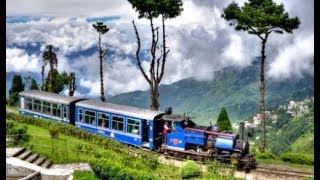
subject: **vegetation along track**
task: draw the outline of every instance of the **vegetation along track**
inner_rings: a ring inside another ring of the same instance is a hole
[[[252,172],[267,175],[276,175],[279,177],[294,178],[298,178],[298,179],[306,177],[313,177],[314,175],[313,173],[304,171],[300,171],[284,169],[277,168],[260,165],[258,165],[257,168],[252,170]],[[171,153],[166,154],[158,152],[155,152],[151,151],[152,153],[160,155],[160,159],[162,159],[179,161],[182,162],[177,164],[180,164],[187,159],[191,159],[204,166],[208,165],[208,161],[210,165],[210,160],[207,158],[205,158],[198,156],[193,155],[193,156],[182,157],[178,155],[179,156],[175,156],[175,154],[168,155]],[[15,113],[19,113],[15,110],[12,110],[6,107],[6,111],[8,112]],[[133,154],[138,155],[138,153],[134,151],[137,148],[132,148],[130,154]],[[225,163],[224,167],[228,166],[233,167],[230,165]],[[144,150],[151,152],[149,150],[145,149]]]

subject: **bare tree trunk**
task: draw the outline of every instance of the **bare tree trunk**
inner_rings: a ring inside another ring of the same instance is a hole
[[[151,14],[152,13],[149,13],[150,17],[150,24],[152,35],[152,41],[150,50],[151,54],[151,57],[149,71],[150,76],[148,77],[142,67],[139,55],[140,53],[141,42],[140,39],[137,28],[136,27],[134,21],[132,21],[134,28],[137,40],[138,48],[137,46],[136,57],[137,63],[140,70],[144,77],[147,81],[150,87],[150,98],[151,102],[150,107],[153,110],[157,110],[159,109],[158,96],[159,98],[158,86],[160,82],[163,75],[163,71],[164,65],[163,58],[162,61],[162,65],[160,61],[162,57],[163,51],[161,48],[161,55],[156,61],[156,52],[157,44],[159,39],[158,28],[154,28],[153,21]],[[160,64],[161,64],[161,71],[159,75],[159,73]]]
[[[50,68],[49,77],[48,92],[53,92],[52,88],[53,86],[53,75],[52,77],[53,69],[53,65],[51,61],[50,63]]]
[[[44,89],[45,83],[44,76],[45,64],[44,66],[43,64],[41,73],[42,79],[42,85],[41,90],[44,91],[45,87]]]
[[[105,102],[104,90],[103,75],[103,51],[101,45],[101,34],[99,34],[99,51],[100,67],[100,72],[101,88],[101,95],[100,99],[104,102]]]
[[[76,88],[75,81],[75,73],[74,72],[70,73],[69,79],[70,77],[69,82],[69,96],[73,96]]]
[[[266,36],[262,41],[261,57],[260,76],[260,104],[259,102],[260,108],[260,113],[262,118],[261,121],[261,145],[260,149],[263,153],[266,149],[266,125],[265,106],[265,91],[264,72],[264,65],[266,57],[265,52],[265,47],[267,40],[267,36],[268,38],[267,34]]]
[[[156,85],[152,86],[151,84],[150,89],[151,104],[150,106],[151,110],[158,110],[159,106],[158,99],[159,95],[158,90],[158,86]]]

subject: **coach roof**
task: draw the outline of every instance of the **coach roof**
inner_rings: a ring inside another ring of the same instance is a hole
[[[38,90],[31,90],[27,91],[23,91],[19,93],[19,95],[27,98],[31,98],[51,102],[63,104],[68,104],[74,101],[83,99],[84,98],[79,98],[67,96],[61,95],[54,93],[47,92]]]
[[[140,108],[135,107],[131,106],[120,105],[116,104],[101,102],[96,101],[92,100],[86,100],[78,102],[77,101],[76,106],[77,106],[90,109],[97,110],[105,112],[108,112],[116,114],[128,116],[138,118],[149,120],[153,120],[156,116],[162,113],[158,111]]]

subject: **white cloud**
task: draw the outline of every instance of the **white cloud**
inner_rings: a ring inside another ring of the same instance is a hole
[[[293,76],[302,77],[304,73],[312,73],[314,68],[314,63],[313,65],[314,59],[314,34],[309,35],[301,35],[295,38],[293,44],[286,44],[281,48],[279,49],[279,53],[275,59],[271,64],[268,72],[268,76],[272,78],[279,79],[283,79],[290,78]]]
[[[81,51],[85,51],[97,45],[97,35],[91,23],[86,21],[86,17],[109,16],[120,16],[120,19],[106,22],[110,30],[102,39],[112,50],[113,54],[108,57],[104,67],[105,87],[106,93],[110,95],[137,90],[145,90],[149,88],[147,83],[130,57],[135,58],[136,42],[131,20],[135,20],[142,42],[142,50],[150,50],[150,28],[149,21],[145,19],[138,19],[137,14],[132,8],[128,1],[108,1],[95,0],[90,2],[72,0],[68,1],[60,1],[45,2],[38,0],[23,1],[19,0],[9,0],[7,4],[7,15],[21,15],[54,16],[54,18],[43,18],[37,21],[33,20],[25,23],[6,23],[7,51],[7,72],[18,71],[16,72],[33,71],[40,72],[40,53],[28,55],[24,49],[10,48],[18,45],[22,48],[29,44],[35,46],[40,41],[42,50],[46,44],[52,44],[60,49],[57,53],[59,61],[58,71],[75,71],[80,87],[89,89],[88,96],[100,96],[99,63],[97,54],[77,57],[72,59],[67,58],[70,54]],[[245,32],[236,32],[225,20],[221,18],[222,8],[232,1],[211,1],[205,0],[197,1],[185,0],[184,5],[184,10],[180,16],[166,21],[167,33],[167,45],[170,49],[166,66],[165,73],[162,83],[169,84],[185,78],[193,77],[199,80],[209,80],[213,78],[213,72],[229,66],[235,66],[242,67],[250,64],[254,57],[260,56],[260,40],[253,35],[249,35]],[[313,34],[313,27],[306,18],[311,15],[313,19],[313,10],[302,11],[299,4],[309,4],[300,6],[305,9],[310,7],[309,2],[282,0],[291,14],[301,16],[302,22],[301,28],[292,34],[278,35],[272,34],[267,44],[267,60],[270,65],[269,76],[275,78],[280,78],[294,76],[299,76],[307,72],[313,71],[313,51],[308,51],[312,39],[308,34]],[[160,26],[161,22],[159,18],[155,20],[155,26]],[[143,65],[148,73],[148,63],[144,60]],[[25,64],[17,64],[18,60]],[[240,4],[244,0],[238,0]],[[289,65],[293,66],[288,70]]]
[[[6,48],[6,72],[40,72],[40,69],[39,60],[38,56],[34,54],[30,55],[29,55],[24,51],[26,50],[15,48]]]
[[[6,14],[10,16],[24,15],[47,16],[70,17],[86,17],[90,16],[94,17],[103,15],[110,16],[120,14],[125,14],[127,11],[121,11],[121,9],[131,5],[125,0],[92,0],[88,1],[74,0],[67,0],[69,1],[61,0],[50,1],[36,0],[30,0],[26,1],[22,0],[6,0]]]

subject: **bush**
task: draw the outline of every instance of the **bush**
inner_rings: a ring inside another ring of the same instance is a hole
[[[267,151],[263,153],[259,153],[257,156],[258,159],[276,159],[276,155],[275,155],[272,153],[268,151]]]
[[[56,139],[54,138],[58,138],[60,130],[59,126],[56,124],[51,124],[49,127],[48,132],[49,130],[50,137]]]
[[[213,160],[214,161],[209,160],[208,162],[207,160],[207,167],[208,175],[207,175],[209,179],[230,180],[236,179],[234,177],[235,172],[237,168],[237,166],[234,166],[230,167],[230,166],[223,163],[217,162],[219,161]]]
[[[314,156],[312,155],[308,155],[297,153],[284,153],[281,157],[281,159],[285,162],[293,163],[298,164],[302,164],[313,165],[314,163]]]
[[[180,169],[180,175],[184,178],[196,177],[200,175],[201,173],[200,165],[199,165],[195,162],[191,160],[188,160],[184,162]]]
[[[27,126],[19,124],[13,121],[7,120],[6,121],[6,135],[11,135],[13,141],[13,145],[17,145],[20,142],[28,142],[30,138],[30,136],[31,135],[27,134]]]
[[[137,169],[128,167],[123,164],[119,161],[111,159],[104,159],[100,158],[102,159],[91,159],[89,163],[96,177],[100,179],[130,179],[135,180],[135,179],[139,180],[156,179],[155,175],[143,169]]]

